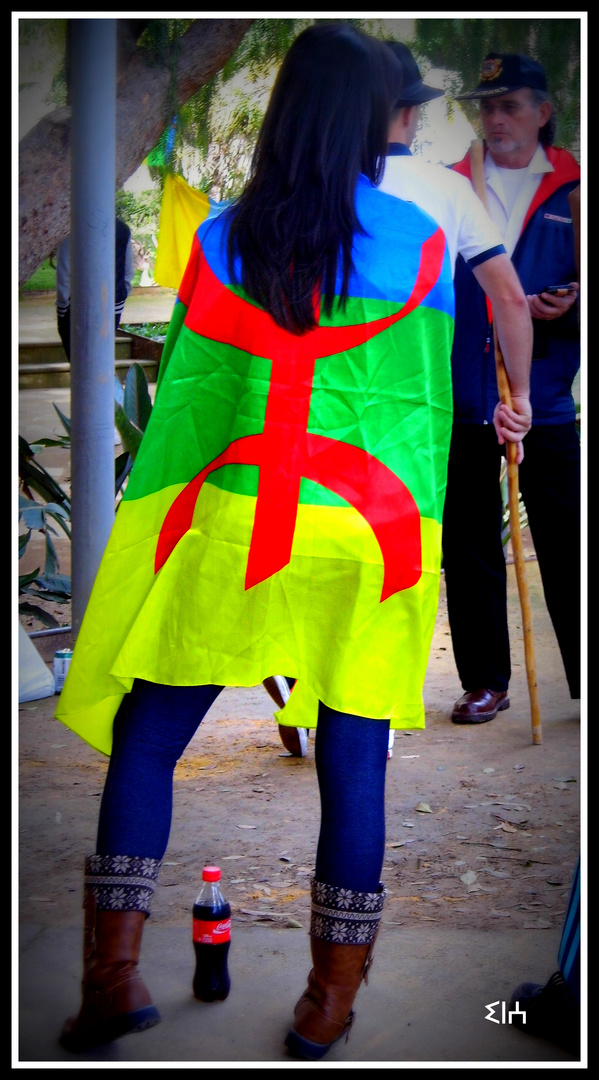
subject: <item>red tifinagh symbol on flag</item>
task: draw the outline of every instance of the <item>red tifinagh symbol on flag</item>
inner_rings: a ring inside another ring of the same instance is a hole
[[[166,516],[156,545],[155,572],[160,571],[179,541],[191,527],[196,502],[207,476],[228,463],[259,466],[259,485],[245,580],[246,590],[273,575],[289,563],[298,510],[301,477],[327,487],[352,505],[370,525],[381,549],[385,569],[381,600],[416,584],[421,575],[420,514],[410,491],[394,472],[368,452],[345,442],[307,432],[315,359],[343,352],[364,343],[415,310],[438,280],[445,251],[445,238],[440,228],[423,244],[417,277],[410,298],[397,313],[367,323],[336,327],[319,327],[299,338],[280,328],[265,311],[248,303],[221,283],[209,267],[195,238],[196,258],[201,259],[195,288],[190,293],[186,325],[206,337],[270,359],[272,366],[263,432],[237,439],[201,470],[176,498]],[[185,279],[180,292],[185,303]]]

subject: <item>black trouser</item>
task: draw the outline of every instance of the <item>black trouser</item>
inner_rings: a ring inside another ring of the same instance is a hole
[[[541,575],[546,603],[555,630],[572,698],[580,697],[580,655],[581,621],[580,595],[581,581],[580,551],[581,535],[580,474],[580,442],[575,423],[560,425],[534,425],[524,441],[525,458],[519,469],[520,490],[527,511],[530,528]]]
[[[511,673],[507,617],[505,556],[501,542],[502,500],[498,481],[502,454],[492,425],[455,425],[452,434],[443,527],[443,553],[449,618],[454,654],[462,686],[466,691],[485,688],[497,691],[507,690]],[[580,696],[580,445],[575,423],[560,425],[535,425],[524,440],[525,458],[519,468],[519,481],[541,574],[546,602],[558,641],[572,698]]]

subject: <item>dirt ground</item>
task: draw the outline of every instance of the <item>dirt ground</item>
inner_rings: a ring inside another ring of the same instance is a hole
[[[483,726],[456,726],[449,721],[453,702],[461,693],[451,647],[443,583],[425,688],[426,731],[397,734],[387,773],[387,838],[383,876],[389,895],[383,921],[407,927],[429,922],[449,928],[552,930],[559,934],[580,844],[581,780],[580,704],[570,699],[555,638],[545,608],[536,559],[527,561],[542,723],[542,744],[533,746],[519,604],[513,565],[509,567],[513,677],[510,689],[511,708]],[[267,692],[261,687],[225,690],[203,722],[175,771],[173,827],[151,916],[162,925],[188,926],[204,863],[219,864],[235,921],[272,921],[280,926],[308,928],[309,880],[314,867],[319,807],[312,734],[307,757],[297,760],[283,749]],[[98,808],[108,761],[53,718],[55,696],[18,705],[18,842],[21,919],[45,926],[69,926],[80,922],[83,856],[93,851]],[[43,658],[50,664],[55,649],[67,644],[66,637],[34,639]],[[69,624],[70,612],[60,608],[60,623]],[[30,619],[21,619],[28,631],[40,627]]]

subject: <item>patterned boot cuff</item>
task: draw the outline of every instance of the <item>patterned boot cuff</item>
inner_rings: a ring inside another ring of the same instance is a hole
[[[377,932],[384,904],[386,893],[385,887],[381,884],[377,892],[362,892],[340,888],[313,880],[311,884],[312,896],[310,935],[326,941],[349,944],[369,944],[373,942]]]
[[[123,911],[141,911],[149,915],[154,891],[161,865],[161,860],[132,856],[104,856],[96,854],[86,857],[85,864],[84,889],[93,893],[98,910]]]

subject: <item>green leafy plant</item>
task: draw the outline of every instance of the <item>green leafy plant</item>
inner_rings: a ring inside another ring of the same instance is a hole
[[[124,388],[115,375],[115,425],[119,434],[124,451],[115,461],[115,483],[117,496],[121,493],[126,479],[131,470],[152,411],[152,403],[146,376],[141,365],[133,363],[127,373]]]
[[[134,334],[162,343],[166,340],[167,332],[168,334],[169,323],[145,323],[135,324],[121,323],[120,327],[124,332]]]
[[[60,626],[54,616],[31,600],[67,603],[71,598],[71,576],[60,573],[55,541],[58,526],[70,541],[71,497],[36,459],[41,450],[53,447],[70,449],[71,421],[53,404],[66,434],[50,438],[42,438],[30,443],[19,435],[19,522],[21,530],[19,537],[19,559],[23,556],[34,533],[42,533],[45,540],[44,567],[19,576],[19,596],[27,598],[20,602],[19,613],[33,616],[51,629]],[[123,450],[115,459],[115,496],[117,508],[151,414],[152,402],[145,373],[139,364],[133,363],[129,369],[124,387],[115,375],[115,425],[119,433]]]
[[[71,505],[69,496],[35,458],[42,449],[51,446],[64,447],[70,445],[69,423],[58,408],[54,406],[67,432],[66,436],[53,439],[44,438],[31,445],[19,435],[19,522],[26,530],[19,535],[19,559],[24,554],[34,532],[41,532],[45,540],[44,568],[39,567],[27,574],[19,576],[19,595],[29,598],[20,603],[20,613],[34,616],[45,625],[52,628],[60,625],[52,614],[30,599],[67,603],[71,596],[71,577],[59,572],[59,563],[54,540],[58,534],[56,524],[70,540]]]

